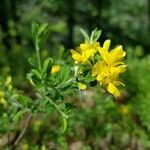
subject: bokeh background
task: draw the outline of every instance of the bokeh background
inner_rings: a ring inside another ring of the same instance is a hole
[[[122,78],[126,86],[122,90],[122,95],[119,99],[114,99],[106,94],[101,92],[101,89],[90,89],[84,93],[86,98],[84,103],[80,101],[76,94],[66,97],[67,101],[72,101],[77,107],[71,113],[71,118],[69,121],[69,126],[65,134],[59,130],[58,114],[53,111],[47,115],[41,114],[32,120],[28,130],[17,149],[56,149],[87,150],[99,149],[106,150],[108,149],[117,150],[121,149],[134,150],[150,149],[150,74],[150,2],[149,0],[100,0],[0,0],[0,74],[1,80],[9,75],[12,77],[15,88],[24,91],[26,95],[31,95],[32,88],[25,76],[31,70],[27,59],[35,54],[34,45],[31,30],[31,25],[33,22],[42,23],[49,23],[50,29],[50,35],[46,43],[45,48],[41,52],[42,57],[51,56],[57,60],[62,59],[69,63],[71,62],[70,49],[75,47],[84,40],[80,32],[80,28],[85,29],[89,34],[93,29],[97,28],[102,30],[102,35],[99,41],[102,43],[108,38],[112,40],[112,47],[118,44],[122,44],[127,54],[126,62],[128,65],[128,70]],[[0,122],[0,147],[9,125],[2,115],[5,110],[1,109],[2,105],[0,104],[1,113]],[[17,134],[21,129],[19,122],[19,126],[13,127],[12,133]]]

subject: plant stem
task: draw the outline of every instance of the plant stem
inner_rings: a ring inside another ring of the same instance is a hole
[[[42,70],[41,63],[40,55],[39,50],[36,50],[38,62],[38,66],[40,71]]]
[[[14,148],[18,145],[21,140],[26,132],[31,120],[32,116],[31,112],[30,114],[28,114],[27,118],[26,118],[24,126],[22,130],[19,135],[14,142],[13,147]]]
[[[61,115],[65,117],[65,118],[69,118],[68,117],[58,106],[55,102],[46,96],[45,97],[46,99],[59,111]]]
[[[74,81],[76,79],[73,78],[66,81],[66,82],[57,86],[56,89],[64,87],[65,85],[69,83]]]

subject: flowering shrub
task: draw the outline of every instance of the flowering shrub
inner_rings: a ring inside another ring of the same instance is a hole
[[[81,30],[83,34],[85,39],[84,43],[81,43],[77,50],[71,50],[72,57],[75,62],[73,65],[62,64],[55,64],[55,60],[50,57],[46,58],[43,63],[41,60],[40,52],[44,43],[48,36],[48,24],[40,25],[34,23],[32,28],[35,44],[35,49],[37,54],[37,58],[30,58],[29,61],[33,68],[29,74],[28,73],[28,78],[34,87],[38,95],[37,98],[38,99],[35,108],[38,111],[50,111],[46,107],[53,105],[57,110],[61,114],[63,122],[63,129],[65,130],[67,126],[68,113],[68,109],[70,109],[72,104],[70,102],[70,108],[68,108],[68,103],[61,102],[64,98],[64,96],[73,91],[78,89],[82,100],[83,99],[82,90],[86,90],[87,87],[91,85],[94,86],[99,82],[101,86],[105,89],[111,94],[116,97],[120,96],[121,94],[118,88],[119,85],[123,85],[123,83],[119,81],[119,75],[126,70],[126,65],[122,61],[126,54],[123,50],[122,46],[118,46],[109,52],[110,40],[105,41],[102,47],[98,41],[101,34],[101,30],[96,30],[92,31],[90,37],[85,31]],[[64,108],[61,109],[60,105],[64,104]]]
[[[63,121],[63,130],[65,130],[67,126],[68,112],[73,107],[71,103],[67,103],[63,102],[64,96],[74,91],[78,90],[80,94],[80,98],[83,99],[82,90],[86,90],[88,86],[96,86],[97,84],[103,87],[107,91],[115,97],[121,96],[121,94],[118,88],[119,85],[124,85],[119,79],[119,75],[126,70],[126,65],[122,61],[126,54],[123,50],[122,46],[118,46],[109,52],[110,40],[106,40],[102,47],[98,40],[101,34],[101,31],[96,29],[92,32],[90,36],[83,30],[80,31],[84,34],[85,41],[75,50],[71,50],[72,57],[75,62],[73,65],[63,64],[55,64],[55,61],[50,57],[46,58],[42,63],[40,53],[45,42],[48,37],[49,31],[48,24],[39,25],[37,24],[33,24],[32,31],[35,44],[36,56],[29,58],[29,62],[32,67],[31,71],[28,73],[27,77],[34,88],[36,93],[36,101],[34,102],[28,97],[23,95],[19,91],[16,95],[17,101],[15,101],[17,107],[14,117],[13,115],[14,121],[20,117],[25,113],[29,112],[34,114],[40,112],[49,112],[52,106],[54,106],[61,116]],[[4,97],[3,91],[0,91],[0,103],[6,107],[7,103]],[[10,82],[10,76],[7,80],[6,82]]]
[[[84,100],[82,92],[90,87],[101,87],[113,96],[117,98],[122,95],[118,87],[121,85],[125,86],[119,79],[119,75],[123,73],[126,69],[127,65],[122,61],[126,54],[123,50],[122,46],[118,46],[113,49],[109,52],[110,44],[110,40],[106,40],[102,46],[98,41],[102,31],[96,29],[92,32],[90,36],[83,30],[81,30],[85,40],[76,50],[71,49],[71,53],[74,63],[68,64],[67,63],[61,64],[57,63],[52,57],[48,57],[43,60],[41,56],[41,52],[43,48],[44,43],[48,37],[49,32],[49,28],[48,24],[39,25],[33,23],[32,30],[35,46],[36,56],[30,57],[29,62],[31,66],[31,71],[27,75],[28,80],[29,80],[33,87],[33,93],[34,100],[29,96],[27,96],[22,92],[12,88],[11,81],[11,77],[7,77],[5,84],[8,89],[7,91],[10,96],[9,100],[5,100],[5,93],[0,89],[0,103],[4,108],[8,106],[11,109],[8,109],[10,114],[8,121],[9,123],[15,122],[25,114],[28,114],[30,120],[31,116],[41,113],[50,113],[54,107],[58,111],[62,119],[62,123],[63,131],[65,131],[67,127],[67,121],[69,117],[70,110],[75,107],[71,102],[67,103],[64,99],[67,95],[72,94],[77,91],[78,91],[81,99]],[[16,146],[19,140],[16,140],[15,144]]]

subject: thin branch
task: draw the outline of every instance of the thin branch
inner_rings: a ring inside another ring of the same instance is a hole
[[[29,114],[27,118],[26,119],[24,127],[15,141],[13,145],[13,147],[16,147],[19,143],[23,137],[26,132],[31,120],[32,116],[32,114]]]

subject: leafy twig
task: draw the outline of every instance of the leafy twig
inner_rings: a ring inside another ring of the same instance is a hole
[[[63,117],[68,118],[68,116],[59,108],[57,104],[55,104],[55,102],[48,97],[46,95],[45,97],[50,103],[51,104],[59,111],[57,112],[61,112],[60,113]]]

